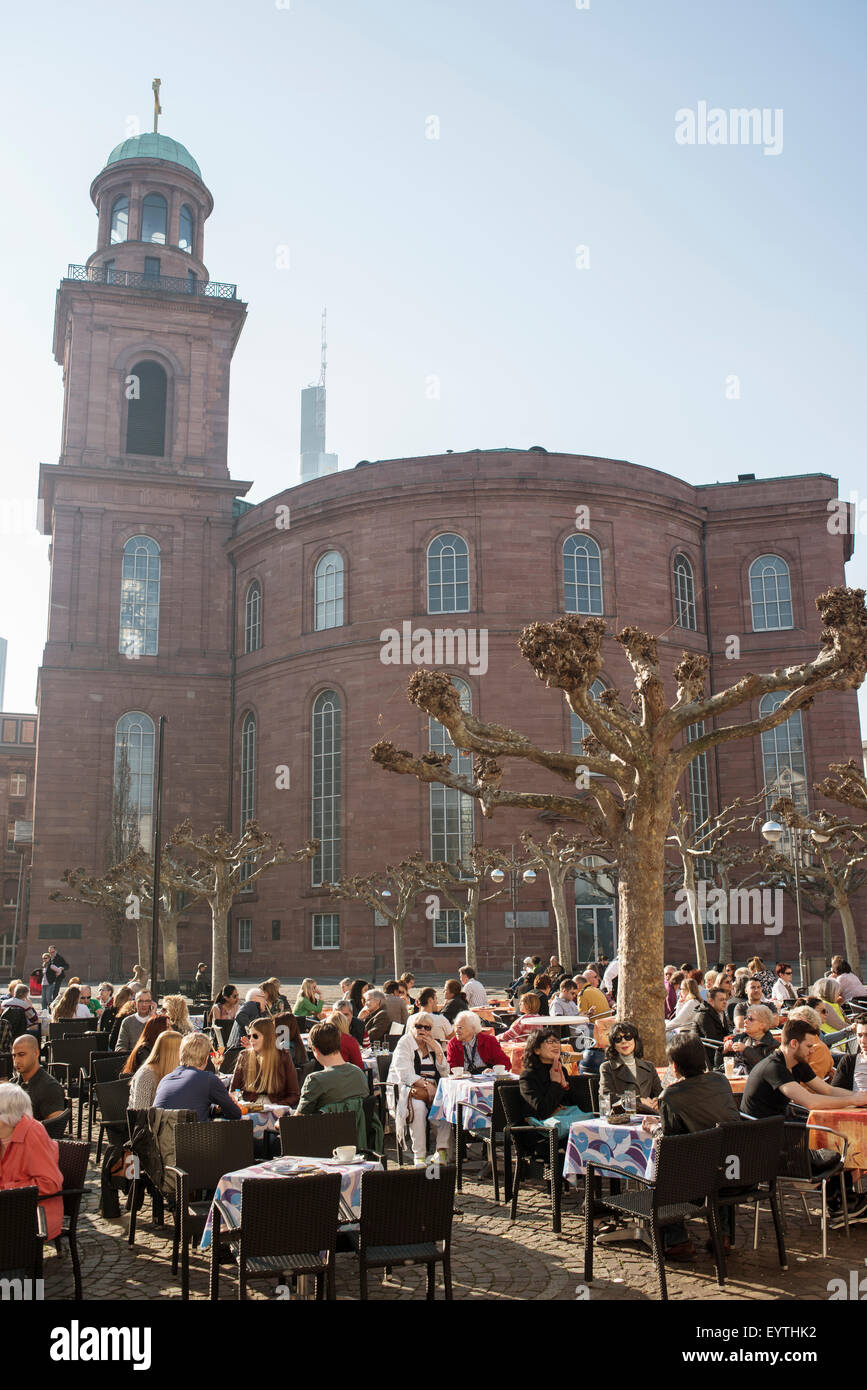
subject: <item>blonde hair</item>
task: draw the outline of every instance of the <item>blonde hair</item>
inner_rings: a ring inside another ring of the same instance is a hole
[[[153,1071],[158,1082],[178,1066],[180,1049],[182,1039],[180,1034],[172,1030],[167,1030],[159,1035],[143,1065]]]
[[[251,1047],[245,1051],[243,1060],[244,1066],[243,1074],[244,1078],[243,1089],[266,1095],[278,1093],[280,1085],[280,1054],[276,1044],[276,1026],[272,1018],[265,1017],[254,1020],[249,1026],[249,1034],[257,1033],[263,1038],[263,1047],[261,1053],[255,1053]]]
[[[163,1000],[163,1007],[168,1018],[170,1026],[183,1035],[193,1031],[188,1012],[187,1001],[183,995],[166,995]]]
[[[314,989],[316,982],[311,978],[304,978],[301,982],[298,993],[296,1004],[303,998],[307,998],[311,1002],[316,1002]]]
[[[341,1034],[346,1034],[349,1030],[349,1025],[348,1020],[343,1012],[339,1008],[334,1008],[329,1017],[328,1022],[333,1024]]]
[[[188,1065],[200,1067],[206,1063],[210,1055],[211,1047],[210,1039],[207,1035],[194,1032],[182,1036],[179,1053],[179,1060],[181,1065]]]
[[[680,986],[681,992],[685,986],[690,995],[697,1000],[701,999],[699,988],[695,980],[685,975]]]
[[[761,973],[764,969],[764,964],[761,958],[756,955],[748,963],[748,969],[753,973]]]
[[[788,1012],[787,1018],[806,1021],[816,1028],[820,1035],[823,1024],[823,1020],[817,1010],[810,1006],[806,1005],[800,1005]]]
[[[279,997],[281,983],[277,977],[270,977],[262,982],[260,988],[265,995],[267,1000],[267,1005],[269,1012],[273,1011],[280,1012],[282,1007]]]

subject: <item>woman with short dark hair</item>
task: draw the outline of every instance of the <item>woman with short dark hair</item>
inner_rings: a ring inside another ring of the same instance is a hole
[[[364,999],[364,995],[370,986],[368,982],[360,978],[354,980],[349,991],[349,999],[352,1005],[355,1018],[357,1019],[360,1013],[365,1006]]]
[[[462,990],[460,981],[455,979],[447,979],[444,985],[444,991],[446,1002],[440,1014],[452,1025],[458,1014],[467,1010],[469,1006],[465,995]]]
[[[568,1076],[563,1070],[560,1051],[561,1042],[558,1030],[543,1027],[529,1034],[523,1056],[523,1067],[519,1080],[520,1092],[527,1114],[528,1123],[542,1125],[547,1121],[556,1117],[556,1127],[563,1141],[568,1135],[569,1124],[575,1119],[586,1117],[587,1113],[581,1108],[578,1078]]]
[[[605,1060],[600,1068],[599,1083],[599,1094],[608,1096],[618,1102],[628,1089],[633,1091],[638,1102],[636,1111],[654,1111],[658,1108],[656,1099],[663,1089],[657,1070],[643,1055],[643,1046],[640,1034],[636,1026],[629,1022],[618,1022],[610,1030]]]

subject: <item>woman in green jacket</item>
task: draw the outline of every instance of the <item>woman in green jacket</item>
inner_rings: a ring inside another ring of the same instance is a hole
[[[294,1007],[293,1012],[299,1018],[313,1017],[314,1021],[318,1020],[323,1007],[323,1001],[319,993],[315,980],[308,978],[302,980]]]

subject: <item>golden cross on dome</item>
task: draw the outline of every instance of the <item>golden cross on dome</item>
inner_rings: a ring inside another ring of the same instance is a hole
[[[155,78],[152,83],[152,88],[154,95],[154,134],[158,133],[158,119],[162,112],[162,108],[159,99],[159,94],[161,83],[161,79]]]

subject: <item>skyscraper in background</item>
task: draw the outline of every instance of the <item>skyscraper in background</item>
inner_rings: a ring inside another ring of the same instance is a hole
[[[307,481],[336,472],[338,468],[337,455],[326,452],[326,315],[326,310],[322,312],[321,366],[319,382],[302,389],[300,442],[301,464],[301,482]]]

